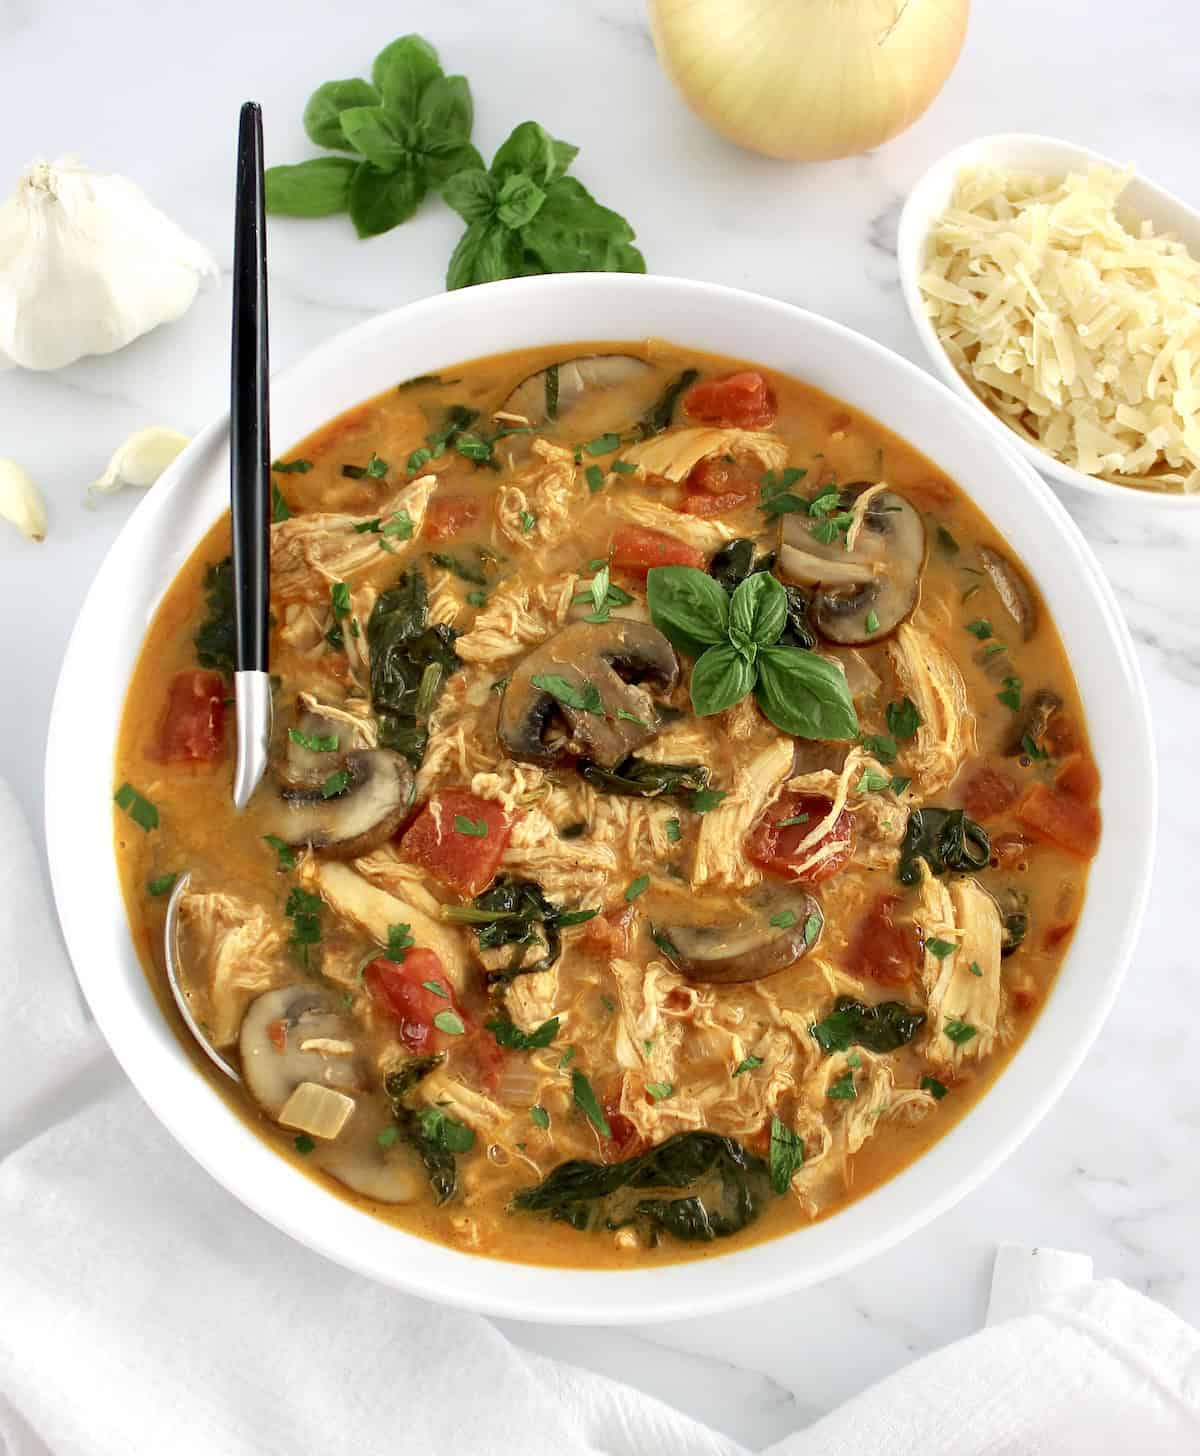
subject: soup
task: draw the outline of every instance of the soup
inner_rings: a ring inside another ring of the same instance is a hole
[[[793,378],[654,341],[580,344],[482,359],[404,383],[321,427],[273,468],[271,661],[276,707],[269,775],[241,815],[232,810],[232,614],[228,520],[216,525],[169,589],[148,633],[127,698],[116,759],[116,847],[132,928],[165,1014],[178,1024],[162,970],[165,906],[179,895],[178,959],[192,1012],[234,1075],[227,1079],[193,1046],[197,1067],[272,1147],[338,1194],[411,1231],[483,1255],[541,1263],[620,1267],[700,1256],[825,1218],[906,1166],[969,1110],[1028,1032],[1067,949],[1100,832],[1097,775],[1069,662],[1036,588],[961,488],[879,424]]]

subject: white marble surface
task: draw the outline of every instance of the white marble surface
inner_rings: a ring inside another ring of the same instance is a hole
[[[233,137],[237,103],[250,96],[264,103],[270,161],[292,161],[309,154],[298,120],[305,95],[323,79],[362,72],[377,48],[407,28],[424,32],[474,85],[478,142],[485,153],[529,114],[582,147],[575,171],[601,198],[633,219],[651,270],[750,287],[825,313],[916,359],[920,356],[893,277],[892,239],[899,205],[910,182],[942,151],[983,132],[1022,129],[1059,134],[1134,161],[1196,204],[1195,138],[1200,134],[1200,11],[1187,0],[1019,0],[978,4],[961,63],[930,114],[879,153],[839,163],[800,168],[739,153],[703,128],[680,104],[658,71],[639,0],[414,0],[402,7],[370,0],[339,8],[313,0],[77,5],[58,0],[0,0],[5,125],[0,130],[0,180],[40,153],[80,152],[91,165],[129,174],[221,259],[224,279],[183,321],[109,358],[87,361],[55,375],[0,374],[0,454],[19,458],[44,485],[51,504],[50,538],[38,548],[0,531],[0,662],[8,711],[0,738],[0,770],[37,819],[46,720],[61,652],[90,578],[135,501],[131,493],[85,509],[84,488],[125,433],[150,422],[195,431],[225,406]],[[632,1381],[756,1447],[982,1320],[991,1250],[1004,1239],[1084,1249],[1111,1272],[1200,1323],[1200,1258],[1196,1250],[1200,1084],[1190,1030],[1197,991],[1194,911],[1200,850],[1194,744],[1200,709],[1200,611],[1194,586],[1200,523],[1068,501],[1112,578],[1137,642],[1157,728],[1165,800],[1155,892],[1133,968],[1110,1024],[1061,1103],[1007,1165],[959,1207],[884,1257],[809,1293],[737,1314],[637,1332],[504,1326],[514,1341]],[[347,221],[276,224],[271,239],[273,356],[277,367],[362,317],[438,290],[459,223],[445,208],[429,204],[416,221],[372,243],[357,243]]]

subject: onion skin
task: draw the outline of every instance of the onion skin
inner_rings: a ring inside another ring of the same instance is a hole
[[[750,150],[781,159],[817,161],[852,156],[884,143],[916,121],[936,97],[958,58],[966,31],[970,0],[650,0],[651,28],[661,64],[691,109],[719,133]]]

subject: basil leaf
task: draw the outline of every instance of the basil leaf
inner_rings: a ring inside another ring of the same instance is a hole
[[[349,206],[350,215],[360,238],[374,236],[387,231],[412,216],[426,193],[426,181],[419,167],[406,158],[404,165],[394,172],[387,172],[369,163],[362,163],[355,174],[350,187]]]
[[[341,150],[355,150],[348,142],[340,123],[341,112],[351,108],[377,105],[381,98],[375,87],[360,77],[328,82],[319,87],[307,101],[303,114],[303,126],[307,135],[316,145]]]
[[[463,144],[469,142],[474,120],[473,103],[469,85],[464,77],[439,75],[426,85],[420,96],[416,117],[419,134],[433,144],[433,148],[426,146],[421,149],[428,150],[449,144]]]
[[[511,175],[522,173],[542,187],[564,174],[578,152],[578,148],[569,143],[555,139],[536,122],[528,121],[518,125],[497,151],[491,165],[492,176],[503,183]]]
[[[516,233],[500,224],[485,220],[471,223],[458,244],[448,266],[446,284],[448,290],[525,274],[530,271],[524,267],[519,237]]]
[[[384,105],[399,117],[416,120],[419,98],[425,87],[443,75],[437,51],[419,35],[410,34],[393,41],[376,56],[372,68],[372,81],[382,95]]]
[[[760,646],[769,646],[777,641],[786,625],[787,615],[787,597],[782,586],[774,576],[767,572],[760,572],[749,576],[735,588],[730,604],[729,619],[731,637],[734,630],[740,630],[754,643]]]
[[[830,662],[813,652],[784,646],[760,648],[758,660],[758,683],[754,693],[765,715],[780,728],[796,737],[829,740],[843,740],[856,737],[859,726],[854,706],[844,674]]]
[[[574,1100],[600,1135],[605,1138],[611,1138],[610,1127],[588,1079],[583,1072],[576,1070],[572,1074],[572,1089]]]
[[[651,568],[647,576],[647,601],[652,621],[676,647],[694,657],[699,657],[706,647],[725,642],[729,623],[729,599],[718,583],[704,572],[692,567],[668,566]]]
[[[698,716],[709,716],[732,706],[743,699],[754,687],[756,673],[753,665],[731,644],[724,643],[707,648],[694,665],[691,682],[691,697],[693,706]]]
[[[349,107],[340,114],[340,125],[352,148],[381,170],[391,173],[410,160],[410,148],[401,122],[382,105]]]
[[[591,271],[645,271],[645,261],[632,244],[635,234],[628,222],[619,214],[600,205],[575,178],[560,177],[547,187],[545,199],[536,215],[521,232],[524,245],[547,272]]]
[[[345,210],[349,204],[352,181],[361,164],[348,158],[316,158],[294,165],[284,165],[268,168],[264,174],[266,211],[279,215],[311,218],[329,216]]]
[[[534,218],[545,200],[546,194],[533,180],[522,174],[513,174],[503,183],[498,196],[497,217],[502,224],[515,229],[522,228]]]
[[[483,160],[478,151],[473,145],[452,139],[447,139],[418,149],[429,185],[438,187],[462,170],[472,171],[479,170],[483,167]]]
[[[497,190],[495,182],[484,170],[462,170],[446,180],[441,190],[444,201],[468,223],[489,219],[494,215],[497,201]]]

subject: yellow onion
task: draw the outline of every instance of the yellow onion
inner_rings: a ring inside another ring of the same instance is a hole
[[[824,160],[856,154],[881,144],[911,125],[931,103],[955,65],[965,33],[970,0],[650,0],[651,25],[660,60],[692,110],[726,137],[751,150],[783,159]]]

